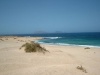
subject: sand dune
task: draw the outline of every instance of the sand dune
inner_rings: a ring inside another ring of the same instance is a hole
[[[28,42],[40,39],[42,38],[30,37],[0,37],[1,41],[0,39],[0,75],[100,75],[100,48],[96,48],[84,49],[84,47],[68,46],[58,46],[48,45],[42,44],[42,46],[46,48],[46,49],[50,51],[45,53],[46,54],[40,53],[25,53],[24,50],[20,50],[21,45],[25,43],[26,42]],[[77,69],[77,66],[81,66],[82,65],[85,70],[86,68],[87,73],[86,73],[81,70]]]

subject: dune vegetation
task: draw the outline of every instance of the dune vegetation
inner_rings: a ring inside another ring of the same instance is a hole
[[[25,52],[43,52],[41,53],[50,52],[47,50],[38,43],[32,42],[28,43],[26,43],[21,46],[20,48],[20,50],[23,46],[25,49],[24,48]]]

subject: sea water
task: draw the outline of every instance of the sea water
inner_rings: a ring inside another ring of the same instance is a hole
[[[46,44],[59,45],[66,45],[77,46],[81,46],[96,47],[100,47],[100,32],[93,32],[89,33],[47,33],[43,34],[45,33],[41,34],[18,34],[16,35],[15,33],[15,36],[19,36],[30,37],[36,37],[34,36],[39,37],[43,37],[43,39],[36,41],[35,42]]]
[[[80,46],[94,47],[100,47],[100,33],[95,33],[97,32],[93,33],[57,33],[53,34],[55,33],[49,34],[40,35],[44,38],[43,39],[36,42],[41,43],[56,45],[70,45],[77,46],[75,45]]]

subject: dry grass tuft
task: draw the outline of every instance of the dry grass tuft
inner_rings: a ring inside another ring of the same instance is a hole
[[[81,66],[77,66],[77,69],[81,70],[86,73],[87,73],[87,72],[85,68]]]
[[[1,41],[5,41],[2,39],[0,39]]]
[[[90,47],[85,47],[87,48],[83,48],[86,49],[90,49]]]
[[[17,39],[15,36],[13,39]]]
[[[25,52],[41,52],[45,53],[46,52],[50,52],[48,51],[44,48],[40,46],[40,44],[33,42],[29,42],[31,43],[26,43],[22,45],[20,49],[23,47],[25,47],[24,51],[25,49]]]

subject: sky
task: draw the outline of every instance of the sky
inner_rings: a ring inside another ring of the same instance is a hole
[[[48,33],[59,32],[68,32],[66,33],[75,32],[100,32],[100,0],[0,0],[0,34],[24,34],[39,33],[50,32]]]

